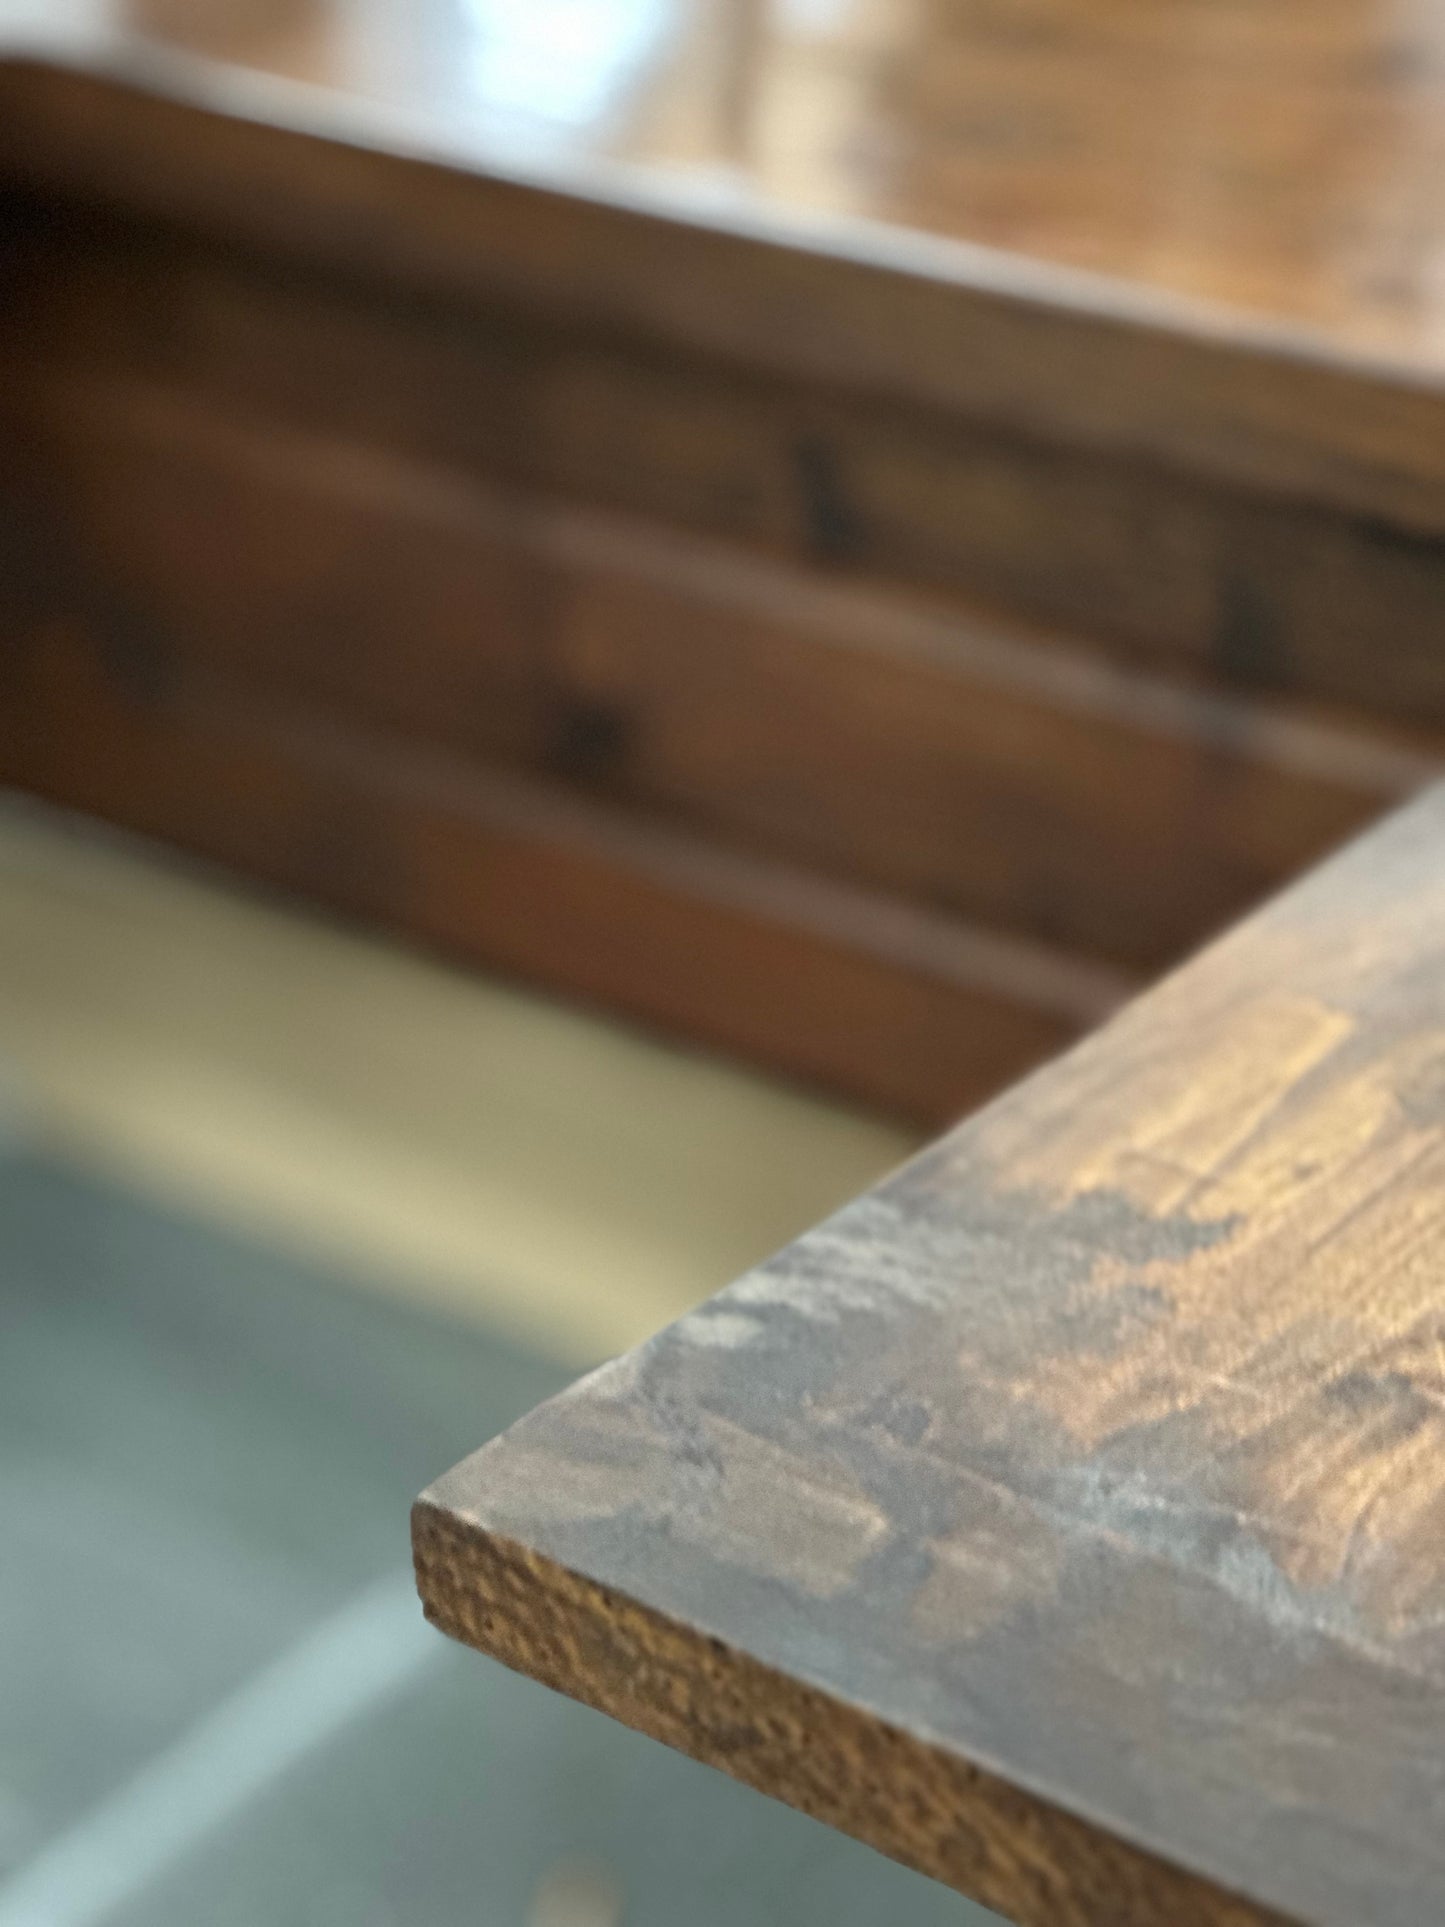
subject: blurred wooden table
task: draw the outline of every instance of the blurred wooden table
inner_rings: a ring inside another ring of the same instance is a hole
[[[1445,1913],[1445,788],[1436,789],[1150,992],[1084,1045],[984,1110],[886,1183],[645,1345],[546,1404],[440,1481],[414,1513],[418,1578],[429,1613],[446,1631],[967,1891],[1028,1927],[1435,1927]]]
[[[0,778],[144,829],[448,948],[927,1122],[945,1120],[1098,1019],[1128,991],[1432,773],[1445,724],[1445,296],[1437,269],[1445,218],[1445,10],[1377,4],[894,0],[471,0],[0,0],[0,370]]]

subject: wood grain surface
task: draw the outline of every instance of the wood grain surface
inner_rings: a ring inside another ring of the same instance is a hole
[[[330,444],[333,475],[349,450],[356,481],[397,459],[427,466],[439,486],[456,477],[636,514],[661,530],[683,527],[780,562],[873,588],[899,584],[1054,626],[1123,662],[1207,685],[1445,727],[1445,670],[1437,642],[1445,594],[1445,483],[1425,493],[1408,515],[1322,502],[1315,475],[1284,489],[1225,487],[1180,447],[1164,463],[1071,436],[1067,414],[1032,381],[1033,415],[1012,428],[985,405],[920,405],[903,378],[862,389],[829,379],[820,357],[787,371],[699,351],[685,332],[596,323],[559,289],[525,300],[501,287],[437,296],[397,236],[364,273],[337,274],[324,221],[307,247],[237,250],[233,223],[187,233],[148,218],[145,208],[48,199],[14,212],[6,234],[7,298],[0,306],[0,366],[45,428],[94,464],[115,461],[116,414],[154,439],[178,412],[206,407],[245,427],[252,444],[305,434]],[[718,290],[717,305],[735,311],[752,301],[772,255],[760,255]],[[647,286],[687,271],[667,250],[720,241],[675,230],[643,277]],[[561,261],[615,251],[564,231],[555,238]],[[463,261],[492,257],[488,242],[457,237]],[[1144,380],[1148,357],[1131,357],[1126,385]],[[1285,408],[1285,373],[1277,370],[1271,405]],[[384,176],[371,181],[377,214],[387,206]],[[193,171],[179,147],[167,178]],[[171,568],[186,567],[190,551],[171,543]],[[211,122],[192,115],[192,138],[203,140]],[[1031,331],[1020,325],[1008,336],[1020,352]],[[896,332],[880,309],[877,337]]]
[[[1429,268],[1443,216],[1434,138],[1441,29],[1432,11],[1402,21],[1374,0],[1211,9],[1207,33],[1197,0],[1171,0],[1142,14],[1057,0],[970,9],[935,0],[896,9],[899,43],[880,68],[910,75],[897,121],[886,89],[862,88],[851,138],[815,156],[823,177],[868,172],[868,148],[896,149],[895,191],[858,197],[811,190],[807,160],[819,89],[851,52],[821,31],[800,65],[734,67],[746,117],[772,101],[803,146],[776,189],[759,191],[746,148],[720,159],[648,142],[671,118],[665,90],[635,152],[612,139],[677,24],[747,40],[764,12],[749,0],[660,6],[647,46],[598,8],[570,98],[595,103],[596,127],[549,139],[547,91],[560,77],[534,37],[567,28],[551,6],[525,10],[533,57],[508,69],[508,6],[480,8],[470,28],[442,0],[417,8],[240,0],[201,9],[5,0],[0,22],[29,14],[0,67],[0,175],[45,194],[102,203],[434,294],[517,301],[593,330],[638,332],[783,373],[862,387],[1134,457],[1145,456],[1442,532],[1441,302]],[[511,103],[464,93],[490,45],[517,91]],[[464,100],[447,111],[447,76],[461,78]],[[1160,104],[1207,102],[1204,120]],[[905,184],[919,153],[921,195]]]
[[[880,227],[1021,255],[1184,297],[1286,318],[1326,334],[1440,365],[1442,294],[1427,265],[1445,236],[1436,129],[1445,103],[1445,26],[1432,6],[1403,10],[1374,0],[1166,1],[1144,8],[1092,0],[855,0],[844,6],[662,0],[646,7],[426,0],[3,0],[0,26],[78,47],[90,62],[127,55],[179,90],[199,94],[229,72],[231,95],[257,112],[323,123],[343,98],[374,138],[421,124],[434,148],[465,164],[592,175],[601,193],[688,197],[717,221],[777,228],[810,215],[831,218],[843,234]]]
[[[1298,1922],[1321,1927],[1436,1927],[1445,1906],[1445,790],[1433,790],[881,1186],[658,1337],[538,1410],[424,1494],[414,1518],[418,1573],[428,1612],[444,1629],[874,1843],[1034,1927]]]
[[[97,645],[145,654],[153,681],[193,669],[245,689],[562,785],[572,796],[641,809],[689,833],[1136,971],[1160,969],[1427,780],[1441,763],[1435,737],[1132,670],[991,610],[838,581],[833,573],[511,485],[432,458],[357,443],[311,424],[288,426],[158,383],[29,369],[0,385],[0,421],[26,449],[31,546],[54,579],[31,593],[84,619]]]

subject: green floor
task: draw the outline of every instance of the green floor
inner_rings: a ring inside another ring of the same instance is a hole
[[[19,1147],[0,1161],[0,1927],[725,1927],[972,1927],[990,1916],[845,1840],[444,1641],[419,1624],[406,1588],[406,1512],[416,1489],[559,1383],[558,1370],[482,1333],[380,1298],[47,1165]]]

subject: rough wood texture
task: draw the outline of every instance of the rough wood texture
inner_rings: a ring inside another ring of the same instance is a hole
[[[604,1367],[450,1473],[418,1503],[415,1539],[422,1597],[442,1627],[970,1891],[1031,1927],[1300,1922],[1316,1927],[1436,1927],[1445,1909],[1445,791],[1437,788],[827,1224],[628,1357]]]
[[[1431,268],[1444,220],[1432,126],[1439,119],[1442,26],[1432,8],[1404,18],[1373,0],[1283,0],[1267,9],[1176,0],[1143,11],[1056,0],[962,7],[936,0],[791,19],[746,1],[667,0],[647,20],[601,12],[584,48],[551,8],[274,0],[221,0],[201,8],[134,0],[55,0],[39,14],[49,65],[16,60],[3,80],[0,163],[19,178],[109,198],[453,290],[508,292],[592,324],[624,325],[803,374],[862,383],[1138,451],[1180,453],[1221,473],[1313,488],[1370,513],[1441,512],[1440,294]],[[385,148],[450,164],[389,163]],[[192,104],[228,110],[198,123]]]
[[[0,418],[27,447],[34,604],[82,615],[98,646],[144,652],[156,683],[192,665],[233,684],[562,784],[575,796],[640,808],[695,834],[1138,971],[1159,969],[1426,781],[1438,766],[1433,743],[1224,692],[1210,694],[1077,652],[1065,640],[987,613],[860,587],[630,516],[581,509],[396,451],[362,449],[314,427],[285,427],[152,383],[51,378],[31,366],[18,382],[0,377]]]
[[[95,460],[107,459],[116,406],[150,401],[156,417],[204,402],[247,424],[251,438],[323,437],[359,477],[396,457],[426,465],[440,487],[454,476],[633,513],[662,528],[687,527],[789,564],[874,588],[900,584],[1007,608],[1146,666],[1215,686],[1348,704],[1363,713],[1445,726],[1445,667],[1437,643],[1445,592],[1445,477],[1406,515],[1323,504],[1315,476],[1281,489],[1226,488],[1182,446],[1162,447],[1159,461],[1077,435],[1033,380],[1034,416],[1010,425],[983,398],[948,407],[911,398],[901,369],[887,385],[838,382],[820,366],[776,370],[759,347],[747,357],[703,353],[687,335],[580,314],[570,301],[479,287],[437,294],[403,248],[339,275],[331,239],[368,224],[317,217],[314,235],[241,248],[223,213],[180,232],[137,208],[45,199],[13,222],[0,344],[10,385],[80,445],[97,413]],[[667,258],[675,248],[727,248],[725,237],[664,229],[645,284],[669,286],[688,270]],[[775,262],[769,249],[736,263],[716,303],[745,307]],[[951,356],[974,364],[961,291],[940,286]],[[613,257],[612,245],[563,228],[555,235],[559,261]],[[456,234],[462,263],[493,258],[487,234]],[[808,346],[836,289],[831,277],[809,301]],[[363,154],[377,208],[387,207],[385,161]],[[1268,377],[1274,406],[1287,413],[1288,357]],[[1081,348],[1071,334],[1047,352],[1072,368]],[[293,157],[301,180],[324,149],[311,142]],[[1020,353],[1039,318],[1028,316],[1007,333]],[[896,338],[880,286],[876,335]],[[1075,309],[1056,326],[1085,334],[1089,316]],[[184,124],[203,142],[212,122],[193,113]],[[1129,366],[1136,387],[1149,358],[1140,344]],[[1334,421],[1340,404],[1320,400],[1310,418]],[[150,123],[141,125],[115,138],[144,144]],[[179,147],[166,178],[191,172]],[[461,183],[485,199],[493,184],[473,177]]]
[[[814,157],[835,191],[749,180],[750,151],[730,156],[735,198],[700,194],[696,155],[653,139],[651,113],[629,93],[638,167],[621,168],[616,98],[558,103],[492,100],[451,10],[229,0],[197,17],[142,7],[78,10],[69,41],[50,34],[50,57],[0,61],[0,179],[42,211],[110,209],[140,238],[162,232],[217,241],[253,297],[304,272],[329,276],[354,310],[380,302],[401,342],[439,308],[460,385],[433,377],[408,393],[420,413],[491,431],[502,462],[540,464],[546,480],[764,540],[800,541],[836,565],[903,574],[1010,600],[1031,613],[1237,681],[1445,721],[1435,626],[1445,595],[1445,387],[1429,278],[1441,170],[1412,148],[1419,109],[1438,95],[1433,16],[1394,24],[1369,2],[1231,10],[1204,45],[1193,0],[1175,0],[1134,24],[1066,0],[924,11],[887,35],[912,88],[862,89],[857,139],[898,155],[877,195],[856,192],[844,155]],[[783,34],[737,71],[749,121],[780,85],[797,110],[829,69],[873,66],[877,50]],[[1159,237],[1109,236],[1122,202],[1076,198],[1096,165],[1108,180],[1134,134],[1145,169],[1172,160]],[[1119,122],[1158,88],[1211,101],[1211,116],[1177,155],[1154,152],[1163,124]],[[697,81],[703,9],[678,0],[656,31]],[[1257,148],[1241,153],[1265,73],[1293,101],[1286,167],[1274,114]],[[148,322],[157,355],[203,296],[184,279]],[[1276,192],[1274,268],[1262,276],[1249,263],[1262,183]],[[741,43],[755,34],[754,7],[730,0],[715,17]],[[384,351],[353,391],[385,395],[401,372]],[[653,109],[669,122],[678,68],[662,58]],[[1343,181],[1304,157],[1344,145],[1356,156]],[[1100,248],[1098,280],[1063,268],[1075,243]],[[1403,174],[1372,184],[1365,154],[1397,157]],[[928,193],[913,197],[904,158],[922,148]],[[501,9],[475,29],[495,50],[509,45]],[[999,92],[979,138],[978,75]],[[327,388],[324,354],[287,356]],[[637,49],[597,47],[631,76]],[[1024,118],[999,150],[1015,90]],[[1197,235],[1188,218],[1205,206],[1221,210]]]
[[[1430,126],[1445,103],[1445,28],[1433,7],[1402,11],[1372,0],[1281,0],[1264,10],[1240,0],[1164,0],[1147,10],[1078,0],[1002,0],[988,6],[921,0],[793,10],[740,1],[662,0],[645,10],[602,6],[581,17],[549,0],[521,15],[505,0],[409,0],[4,0],[0,20],[145,74],[181,93],[200,93],[199,61],[231,76],[226,89],[279,120],[339,122],[338,96],[353,102],[352,124],[381,136],[424,127],[433,150],[472,165],[576,178],[585,168],[615,201],[663,198],[773,232],[813,215],[847,235],[877,224],[941,241],[995,248],[1151,289],[1269,315],[1438,367],[1442,295],[1426,264],[1445,234]]]

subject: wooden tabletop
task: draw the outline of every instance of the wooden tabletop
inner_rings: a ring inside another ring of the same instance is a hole
[[[447,1631],[882,1848],[1033,1927],[1239,1927],[1282,1919],[1322,1927],[1436,1927],[1445,1914],[1445,790],[1434,790],[831,1221],[627,1357],[604,1367],[465,1462],[418,1502],[415,1549],[427,1612]]]

